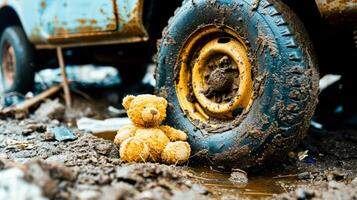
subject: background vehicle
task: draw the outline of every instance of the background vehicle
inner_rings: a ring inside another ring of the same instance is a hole
[[[2,0],[0,12],[0,53],[2,85],[2,92],[18,91],[25,92],[30,89],[33,83],[34,72],[42,66],[53,67],[57,66],[54,48],[59,46],[64,48],[66,64],[77,64],[92,63],[118,66],[125,64],[119,69],[126,85],[141,79],[145,72],[145,66],[156,52],[156,42],[162,35],[156,60],[158,64],[156,76],[158,93],[167,98],[171,105],[166,122],[188,132],[195,155],[214,160],[216,164],[221,163],[235,164],[241,167],[253,166],[282,155],[293,147],[304,136],[317,102],[318,88],[317,62],[320,67],[320,74],[333,73],[349,73],[356,64],[356,48],[353,33],[357,34],[353,27],[357,26],[357,2],[353,0],[345,1],[309,0],[305,1],[293,0],[212,0],[161,1],[149,0],[104,0],[98,1],[78,0],[74,1],[66,0],[51,1],[47,0],[21,1],[17,0]]]

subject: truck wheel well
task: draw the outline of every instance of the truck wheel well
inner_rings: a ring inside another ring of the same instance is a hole
[[[145,1],[144,2],[144,15],[143,15],[145,27],[146,27],[149,33],[151,42],[155,43],[155,52],[156,50],[156,40],[161,38],[163,29],[165,28],[167,24],[169,19],[174,15],[174,11],[179,7],[181,6],[183,0],[171,0],[167,1],[153,0],[147,0]]]
[[[15,10],[12,8],[8,6],[7,6],[0,8],[0,19],[5,19],[7,20],[2,20],[0,24],[0,34],[1,36],[6,27],[14,25],[18,25],[22,26],[21,22]]]
[[[315,0],[307,0],[303,1],[299,0],[280,0],[292,9],[302,22],[308,33],[311,41],[314,47],[314,50],[318,60],[319,67],[319,71],[322,76],[329,73],[343,74],[346,70],[353,69],[350,67],[335,67],[338,66],[355,66],[350,63],[356,63],[355,59],[356,52],[353,39],[353,28],[342,24],[332,24],[327,20],[321,17]],[[331,49],[338,49],[338,51],[331,51]]]

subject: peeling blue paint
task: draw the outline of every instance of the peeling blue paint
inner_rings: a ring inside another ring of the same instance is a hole
[[[146,35],[146,31],[143,27],[141,18],[142,14],[142,10],[143,0],[102,0],[98,1],[88,0],[0,0],[0,10],[5,7],[9,7],[15,10],[30,41],[36,44],[47,44],[51,43],[51,38],[63,38],[63,42],[67,44],[73,42],[65,39],[73,37],[80,38],[74,42],[81,43],[80,39],[81,34],[88,39],[93,35],[103,33],[112,33],[119,38],[107,36],[107,39],[103,37],[98,39],[102,42],[119,41],[126,39],[128,42],[140,38],[144,39]],[[131,27],[132,31],[128,31],[126,27]],[[62,43],[58,41],[56,43]]]

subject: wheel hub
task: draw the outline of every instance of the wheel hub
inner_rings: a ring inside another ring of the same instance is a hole
[[[239,74],[236,67],[231,65],[231,59],[226,56],[222,56],[217,62],[213,62],[209,65],[207,70],[204,75],[204,81],[206,85],[206,88],[204,93],[206,97],[211,98],[213,97],[211,96],[217,96],[221,94],[223,95],[228,93],[232,88],[234,84],[234,78],[236,78]]]
[[[6,43],[3,48],[4,48],[3,54],[2,57],[2,77],[7,86],[8,86],[12,85],[14,81],[15,69],[16,65],[16,61],[14,49],[10,44]]]
[[[253,87],[251,73],[251,67],[247,53],[247,48],[236,33],[230,29],[223,30],[213,27],[204,27],[189,39],[181,52],[181,56],[182,62],[180,67],[179,78],[176,87],[176,91],[180,105],[186,112],[193,121],[198,121],[205,122],[212,119],[229,120],[233,120],[237,115],[237,111],[248,109],[252,101]]]

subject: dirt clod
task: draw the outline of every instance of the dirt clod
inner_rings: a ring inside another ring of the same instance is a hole
[[[65,112],[65,106],[61,103],[60,103],[58,99],[54,100],[47,100],[43,103],[40,106],[34,113],[33,118],[39,121],[43,121],[47,119],[51,119],[49,120],[55,119],[62,120]]]

